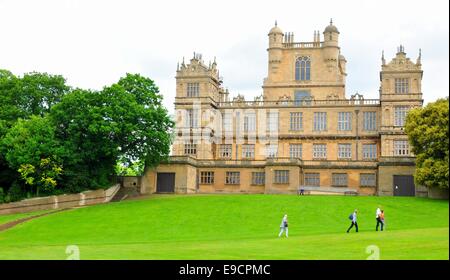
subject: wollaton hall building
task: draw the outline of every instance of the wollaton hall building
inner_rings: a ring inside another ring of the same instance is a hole
[[[339,46],[339,31],[331,21],[323,33],[323,41],[319,32],[314,32],[314,39],[310,42],[295,42],[293,33],[285,33],[275,24],[268,34],[268,73],[262,85],[263,94],[248,102],[241,94],[230,100],[228,90],[224,89],[215,60],[207,66],[198,53],[186,65],[184,61],[177,68],[176,76],[175,121],[175,137],[170,160],[156,168],[147,170],[142,181],[143,193],[165,192],[186,193],[295,193],[302,188],[307,191],[344,192],[386,195],[417,195],[422,188],[416,188],[413,181],[414,161],[404,130],[405,116],[409,109],[422,106],[423,102],[421,88],[422,72],[420,52],[415,63],[407,57],[403,45],[398,48],[396,56],[388,63],[382,55],[380,78],[379,99],[365,99],[362,95],[354,94],[348,100],[345,96],[346,62]]]

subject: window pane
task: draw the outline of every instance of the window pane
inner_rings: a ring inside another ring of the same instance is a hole
[[[198,97],[199,95],[199,83],[188,83],[187,86],[187,97]]]
[[[320,173],[305,173],[304,178],[305,180],[304,184],[307,186],[320,186]]]
[[[339,112],[338,115],[338,130],[344,131],[345,130],[351,130],[352,114],[351,112]]]
[[[347,180],[348,182],[347,174],[345,173],[333,173],[332,176],[332,185],[335,186],[347,186]]]
[[[274,173],[274,183],[281,184],[285,184],[289,183],[289,171],[287,170],[276,170]]]
[[[297,158],[301,159],[302,157],[302,144],[290,144],[290,158]]]
[[[314,126],[314,131],[325,131],[327,128],[327,113],[325,112],[314,112],[314,121],[313,128]]]
[[[232,155],[232,145],[230,144],[223,144],[219,146],[219,156],[222,158],[227,159],[231,159]]]
[[[409,109],[409,107],[407,106],[396,106],[395,109],[395,121],[394,125],[397,126],[404,126],[405,121],[407,113]]]
[[[240,172],[226,172],[226,176],[225,181],[226,184],[240,184]]]
[[[200,183],[203,184],[213,184],[214,182],[214,172],[210,171],[202,171],[200,174]]]
[[[407,140],[395,140],[394,143],[394,155],[397,156],[408,156],[410,152],[409,151],[409,144]]]
[[[264,185],[265,183],[265,172],[252,172],[252,185]]]
[[[326,159],[327,157],[327,148],[326,144],[313,144],[313,158],[316,159]]]
[[[376,159],[377,157],[377,148],[376,144],[363,144],[363,158],[366,159]]]
[[[246,145],[242,145],[242,158],[253,159],[255,156],[255,145],[251,144],[244,144]]]
[[[372,131],[376,130],[376,112],[364,112],[363,115],[363,129],[367,131]]]
[[[351,144],[338,144],[338,158],[343,159],[351,159],[352,155],[352,153],[351,148],[352,148]]]
[[[297,131],[302,130],[303,128],[303,116],[301,112],[291,112],[290,115],[290,130]]]
[[[360,186],[376,186],[376,178],[375,174],[360,174]]]

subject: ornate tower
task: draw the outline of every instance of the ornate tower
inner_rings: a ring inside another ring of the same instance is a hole
[[[220,78],[215,59],[213,63],[210,62],[208,66],[204,64],[201,54],[195,53],[189,64],[185,64],[184,60],[177,68],[176,81],[176,90],[175,105],[176,117],[175,121],[176,125],[176,140],[173,146],[173,155],[189,155],[196,158],[209,159],[213,158],[213,141],[216,116],[217,103],[225,101],[227,98],[228,92],[221,87],[222,82]]]
[[[414,155],[411,153],[408,141],[408,137],[404,131],[404,126],[407,113],[410,109],[422,106],[423,102],[422,98],[421,83],[423,72],[421,68],[421,55],[419,50],[419,56],[415,64],[406,55],[404,48],[401,44],[397,50],[396,56],[387,64],[383,52],[382,59],[382,70],[380,73],[380,106],[381,119],[380,130],[380,146],[381,150],[378,171],[378,195],[395,195],[407,190],[411,194],[423,192],[423,188],[419,186],[414,186],[413,179],[415,167]]]
[[[330,19],[330,24],[326,27],[323,33],[324,35],[324,40],[323,44],[324,52],[324,59],[329,71],[337,70],[338,63],[340,51],[339,44],[338,45],[339,39],[339,32],[336,26],[333,25],[333,21]]]
[[[277,73],[281,63],[282,58],[283,40],[284,35],[282,30],[277,26],[277,22],[275,22],[275,26],[271,29],[268,35],[269,39],[268,58],[269,63],[268,64],[268,74],[269,80],[272,75]]]
[[[407,142],[407,137],[404,131],[404,124],[406,115],[409,110],[413,108],[422,106],[423,102],[421,87],[421,82],[423,74],[421,67],[421,55],[419,50],[419,56],[415,64],[405,55],[404,46],[400,45],[397,50],[396,57],[386,64],[383,51],[382,60],[382,70],[380,73],[380,80],[381,124],[381,157],[407,157],[411,156]]]

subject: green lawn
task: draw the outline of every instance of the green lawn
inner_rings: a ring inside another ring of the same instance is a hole
[[[381,259],[449,259],[449,215],[448,202],[417,198],[383,197],[317,196],[267,195],[205,195],[185,196],[156,196],[146,200],[128,201],[88,207],[56,213],[32,220],[0,233],[0,259],[63,259],[67,257],[65,250],[68,245],[79,245],[81,259],[366,259],[369,255],[366,251],[367,245],[379,246]],[[375,209],[380,204],[386,213],[386,232],[375,232]],[[360,233],[345,233],[350,221],[348,217],[354,208],[359,208]],[[289,217],[289,239],[277,238],[281,218],[286,212]]]
[[[40,210],[42,211],[37,211],[25,213],[12,214],[0,215],[0,225],[13,221],[28,217],[37,215],[53,211],[55,210]]]

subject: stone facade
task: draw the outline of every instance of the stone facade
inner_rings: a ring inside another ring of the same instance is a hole
[[[346,72],[346,60],[339,45],[339,31],[331,21],[321,36],[318,30],[314,32],[313,40],[309,42],[294,42],[294,33],[285,33],[276,25],[268,33],[268,74],[262,85],[263,93],[249,102],[241,94],[231,99],[228,90],[224,88],[215,59],[206,66],[200,54],[196,54],[188,63],[182,62],[177,68],[176,77],[175,120],[176,124],[175,137],[170,160],[156,168],[147,170],[142,182],[142,193],[158,192],[158,173],[175,173],[175,183],[173,191],[177,193],[212,193],[216,192],[251,193],[295,193],[300,187],[350,189],[361,194],[393,195],[393,175],[414,173],[414,156],[410,153],[403,125],[406,112],[412,108],[422,106],[421,80],[422,76],[420,53],[415,63],[406,57],[403,46],[399,47],[396,56],[387,64],[383,53],[381,64],[379,99],[366,99],[358,93],[346,98],[345,86]]]

